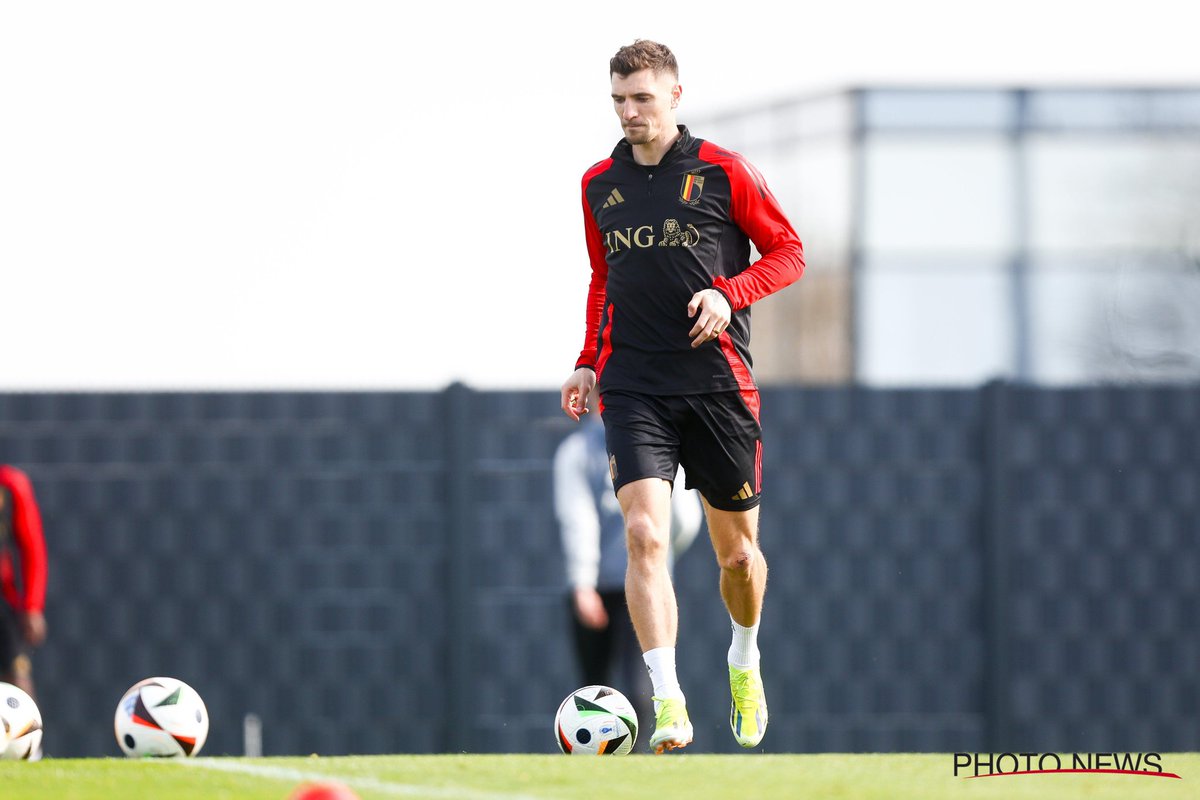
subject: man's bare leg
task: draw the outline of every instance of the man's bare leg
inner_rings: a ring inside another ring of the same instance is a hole
[[[722,597],[733,621],[745,627],[757,625],[761,613],[767,578],[767,564],[758,544],[758,508],[736,512],[714,509],[705,499],[704,504],[710,534],[720,570],[720,589]]]
[[[736,512],[716,510],[705,501],[705,508],[714,549],[720,568],[720,590],[731,619],[732,641],[728,656],[732,700],[730,724],[736,739],[743,747],[755,747],[761,740],[768,722],[767,708],[760,671],[757,637],[767,578],[767,564],[758,544],[758,508]]]
[[[630,614],[654,688],[656,724],[649,746],[656,752],[683,747],[692,741],[693,730],[687,716],[684,697],[678,682],[675,666],[675,648],[678,624],[677,604],[668,566],[671,483],[658,478],[649,478],[631,482],[621,487],[617,494],[625,519],[628,555],[626,582],[626,598]]]

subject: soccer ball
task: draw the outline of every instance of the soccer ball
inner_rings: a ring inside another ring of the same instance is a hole
[[[196,691],[183,681],[168,677],[153,677],[138,682],[125,693],[117,707],[114,722],[116,740],[127,757],[166,757],[195,756],[203,748],[209,728],[209,718],[203,701]]]
[[[558,744],[563,753],[574,755],[594,755],[627,754],[632,750],[637,736],[638,723],[635,709],[624,695],[610,687],[594,685],[575,690],[563,700],[555,716],[555,731]]]
[[[28,760],[39,752],[43,734],[41,714],[36,704],[30,696],[21,689],[11,684],[0,682],[0,734],[0,759],[9,760]]]

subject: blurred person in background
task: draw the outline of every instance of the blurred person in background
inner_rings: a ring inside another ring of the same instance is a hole
[[[565,559],[573,645],[584,685],[607,685],[629,696],[641,723],[653,717],[652,690],[626,604],[625,585],[627,554],[623,516],[612,485],[604,433],[594,391],[588,400],[589,417],[560,443],[553,461],[554,502]],[[671,499],[671,534],[669,566],[689,547],[700,529],[703,515],[698,496],[677,480]]]
[[[675,119],[682,94],[676,56],[663,44],[640,40],[619,49],[609,63],[612,102],[624,135],[610,156],[589,168],[582,180],[585,239],[592,272],[585,309],[585,341],[572,374],[561,387],[561,410],[578,422],[590,393],[598,384],[613,483],[625,520],[629,559],[626,587],[629,608],[653,685],[656,719],[649,745],[656,754],[688,745],[694,733],[676,670],[678,607],[667,564],[670,495],[679,464],[687,470],[687,486],[699,488],[720,573],[720,592],[731,621],[732,640],[727,659],[731,695],[730,728],[738,743],[747,749],[760,744],[769,720],[757,641],[768,570],[758,539],[758,514],[762,488],[762,441],[759,392],[752,373],[749,348],[751,304],[799,279],[805,267],[801,242],[758,170],[737,154],[695,137]],[[751,262],[751,243],[762,257]]]
[[[30,652],[45,641],[47,629],[44,613],[47,573],[47,560],[41,518],[31,483],[25,473],[11,466],[0,464],[0,584],[5,602],[0,603],[0,680],[16,685],[35,698]]]

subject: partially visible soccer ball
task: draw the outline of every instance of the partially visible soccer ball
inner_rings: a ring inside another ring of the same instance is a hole
[[[617,690],[604,686],[593,685],[576,690],[565,698],[555,716],[555,735],[562,753],[574,755],[596,755],[627,754],[632,750],[637,736],[638,722],[635,710],[627,698]]]
[[[0,752],[0,759],[9,760],[28,760],[39,752],[43,734],[41,714],[36,704],[30,696],[21,689],[11,684],[0,682],[0,726],[3,730],[0,734],[0,743],[4,744]]]
[[[166,757],[195,756],[203,747],[209,728],[209,720],[206,708],[198,693],[183,681],[168,677],[154,677],[138,682],[125,693],[117,707],[114,722],[116,740],[127,757]]]

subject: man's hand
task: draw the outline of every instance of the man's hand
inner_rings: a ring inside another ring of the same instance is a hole
[[[39,646],[46,640],[47,628],[43,611],[27,611],[19,615],[21,632],[26,642],[35,647]]]
[[[563,385],[561,391],[561,409],[576,422],[580,421],[582,415],[588,413],[586,406],[587,398],[596,384],[596,374],[591,368],[581,367],[574,372]]]
[[[692,338],[691,346],[695,348],[706,342],[717,339],[728,326],[732,315],[730,304],[720,292],[714,289],[705,289],[693,295],[688,305],[688,317],[698,316],[695,324],[689,333]]]
[[[609,619],[601,597],[594,587],[576,587],[573,592],[573,601],[576,616],[581,624],[589,629],[600,630],[607,627]]]

